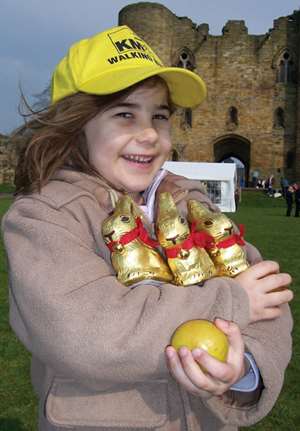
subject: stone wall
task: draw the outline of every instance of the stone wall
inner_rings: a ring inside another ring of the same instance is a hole
[[[15,161],[14,152],[10,140],[7,136],[0,135],[0,184],[12,184],[14,180],[14,171]]]

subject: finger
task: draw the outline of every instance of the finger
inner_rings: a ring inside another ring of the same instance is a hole
[[[258,263],[252,266],[245,271],[249,271],[256,279],[259,279],[264,277],[269,274],[274,274],[279,272],[280,270],[279,265],[277,262],[273,261],[267,261],[267,260]]]
[[[196,362],[192,352],[187,349],[179,349],[179,356],[184,370],[189,379],[197,386],[202,388],[203,386],[204,381],[206,380],[205,376],[205,372],[201,366],[199,366],[198,362]]]
[[[292,292],[289,288],[284,290],[278,291],[272,291],[266,295],[265,295],[264,299],[264,303],[265,307],[277,307],[281,305],[289,302],[293,299],[294,295],[293,290]]]
[[[265,277],[261,280],[261,287],[262,285],[263,292],[267,293],[270,292],[275,289],[288,287],[291,283],[292,279],[290,275],[286,273],[279,273],[277,274],[272,274]]]
[[[215,392],[220,389],[220,385],[227,385],[231,382],[232,378],[232,371],[231,367],[225,362],[223,362],[210,355],[209,353],[202,349],[196,348],[198,349],[193,350],[192,354],[194,358],[203,370],[205,370],[204,376],[201,380],[202,389],[203,387],[208,390]],[[199,383],[197,381],[197,386]]]
[[[167,346],[165,351],[167,360],[167,364],[170,372],[174,379],[183,387],[189,392],[199,395],[199,388],[193,384],[193,383],[188,377],[184,369],[180,358],[178,354],[175,349],[171,346]],[[181,353],[184,357],[183,353],[188,348],[181,348]],[[199,370],[197,370],[201,372],[198,365],[196,364]]]
[[[222,363],[211,356],[205,351],[201,349],[196,349],[191,353],[187,348],[186,351],[180,349],[179,354],[183,369],[186,375],[189,379],[197,388],[199,392],[199,390],[204,391],[216,395],[224,393],[228,386],[218,379],[215,379],[213,374],[217,371],[216,370],[220,365],[224,367],[224,363]],[[220,371],[216,374],[222,374]]]

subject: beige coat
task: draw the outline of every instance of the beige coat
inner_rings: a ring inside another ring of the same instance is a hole
[[[287,306],[282,317],[271,322],[262,322],[249,325],[249,311],[247,294],[234,279],[224,278],[210,279],[203,287],[195,286],[183,288],[168,284],[157,286],[150,283],[134,288],[126,287],[117,281],[110,262],[110,254],[101,237],[101,223],[112,208],[109,197],[100,181],[87,175],[63,170],[40,193],[18,198],[3,219],[3,231],[10,272],[10,323],[20,340],[32,354],[32,381],[40,399],[40,430],[98,430],[115,431],[119,430],[202,431],[235,431],[239,425],[246,426],[259,420],[269,412],[279,395],[291,353],[291,317]],[[218,316],[237,322],[242,331],[247,350],[253,354],[260,370],[265,385],[258,403],[248,402],[243,394],[229,392],[224,398],[212,397],[205,399],[187,394],[170,376],[165,363],[164,350],[175,328],[187,319],[203,318],[211,320]],[[184,211],[186,198],[191,197],[208,201],[200,191],[198,183],[168,176],[160,188],[172,190],[179,206]],[[252,263],[259,260],[260,256],[254,247],[247,245],[248,257]]]

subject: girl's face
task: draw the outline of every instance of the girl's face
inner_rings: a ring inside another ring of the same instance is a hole
[[[140,196],[140,192],[144,191],[151,183],[155,175],[167,158],[171,149],[170,132],[170,112],[167,87],[162,84],[151,86],[144,84],[139,87],[123,100],[117,101],[102,111],[84,126],[90,162],[102,176],[117,188],[131,193],[137,201]]]

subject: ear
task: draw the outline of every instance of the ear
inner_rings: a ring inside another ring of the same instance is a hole
[[[134,203],[130,196],[126,195],[123,195],[118,201],[116,205],[115,211],[116,213],[131,214],[133,213],[133,207]]]
[[[159,194],[158,205],[158,219],[160,220],[162,219],[175,217],[178,215],[178,211],[172,196],[171,193],[167,192],[163,192]]]
[[[130,210],[131,214],[135,217],[133,218],[139,217],[143,219],[144,214],[140,207],[132,200],[131,199]]]
[[[211,215],[211,211],[204,205],[200,202],[196,200],[189,200],[187,204],[188,210],[188,218],[190,222],[191,222],[196,219],[206,218],[210,216]]]

